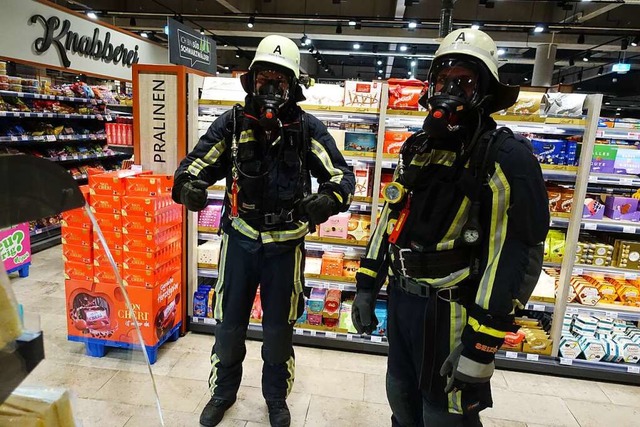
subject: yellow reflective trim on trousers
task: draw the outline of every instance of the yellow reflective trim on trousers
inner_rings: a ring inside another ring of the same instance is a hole
[[[455,272],[445,277],[441,278],[421,278],[415,279],[419,282],[422,282],[428,284],[433,287],[438,288],[444,288],[454,286],[468,277],[470,272],[468,267],[461,270]]]
[[[273,231],[265,232],[261,233],[261,239],[264,245],[265,244],[277,242],[281,242],[303,238],[308,232],[308,224],[305,222],[300,222],[298,228],[291,230]]]
[[[472,327],[474,331],[487,335],[498,338],[503,339],[505,338],[507,333],[493,328],[482,325],[473,317],[468,317],[468,324]]]
[[[496,167],[495,172],[490,181],[489,185],[492,191],[492,203],[491,224],[489,236],[488,261],[478,289],[475,302],[484,309],[488,309],[493,287],[502,249],[506,239],[508,220],[508,210],[510,199],[510,186],[499,164],[496,163]]]
[[[315,154],[325,169],[331,177],[330,182],[340,184],[342,180],[344,175],[343,171],[339,169],[334,166],[328,153],[324,146],[315,139],[311,139],[311,150],[313,154]]]
[[[197,159],[187,168],[187,172],[197,177],[202,170],[207,167],[215,163],[222,154],[226,147],[226,142],[224,138],[212,146],[212,148],[201,159]]]
[[[216,320],[223,321],[223,306],[224,284],[225,270],[227,253],[228,243],[228,236],[225,234],[222,235],[221,248],[220,255],[218,265],[218,279],[215,288],[215,300],[214,317]]]
[[[368,245],[365,257],[371,259],[377,259],[379,255],[382,245],[386,242],[383,238],[386,232],[387,224],[388,219],[390,211],[389,207],[387,203],[385,203],[380,219],[376,227],[373,235]],[[386,244],[385,247],[386,250]]]
[[[430,159],[429,164],[436,164],[446,166],[453,166],[457,156],[455,152],[444,150],[432,150]]]
[[[371,277],[374,278],[376,277],[376,272],[370,269],[361,267],[357,270],[357,273],[361,273]]]
[[[252,129],[248,129],[241,132],[239,136],[238,143],[244,143],[256,141],[255,140],[254,134]]]
[[[210,358],[211,364],[211,370],[209,378],[209,389],[210,393],[212,396],[215,394],[215,390],[217,378],[217,368],[216,366],[218,362],[219,364],[219,359],[217,355],[213,353]]]
[[[239,218],[234,218],[231,223],[232,227],[236,230],[248,237],[256,241],[260,235],[260,233],[252,227],[247,224],[243,219]]]
[[[287,367],[287,372],[289,373],[289,377],[286,381],[287,385],[286,396],[288,397],[292,389],[295,378],[295,360],[293,356],[290,356],[286,363]]]
[[[302,279],[300,270],[302,263],[302,252],[301,245],[299,245],[295,248],[294,259],[294,264],[293,283],[292,292],[290,300],[290,304],[289,319],[290,322],[295,322],[298,317],[297,312],[299,295],[302,293]]]
[[[450,354],[455,349],[460,342],[463,326],[463,312],[464,308],[457,303],[453,302],[450,305],[450,334],[449,338],[450,350]],[[448,412],[455,414],[462,414],[463,410],[462,411],[461,392],[457,390],[456,392],[448,393]]]
[[[449,250],[453,249],[455,239],[459,237],[465,222],[466,222],[470,206],[470,202],[469,198],[465,196],[459,209],[450,227],[440,243],[435,246],[437,251]]]

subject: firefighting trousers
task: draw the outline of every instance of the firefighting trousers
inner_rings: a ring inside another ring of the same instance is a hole
[[[210,391],[213,397],[230,401],[235,400],[242,378],[242,363],[246,354],[245,339],[256,291],[259,283],[263,315],[262,319],[263,337],[262,354],[263,364],[262,389],[265,400],[279,400],[286,399],[294,383],[295,364],[292,343],[293,324],[303,312],[304,302],[303,293],[304,251],[302,243],[277,254],[266,256],[262,248],[250,252],[235,238],[225,234],[222,239],[218,280],[215,290],[216,297],[214,315],[217,322],[215,333],[216,340],[211,353],[211,370],[209,378]]]
[[[386,380],[387,396],[392,412],[392,427],[482,427],[478,414],[471,416],[462,414],[462,392],[444,393],[447,379],[439,374],[440,368],[449,354],[460,342],[462,331],[466,322],[466,311],[459,303],[445,301],[434,295],[430,299],[407,293],[394,283],[394,278],[390,277],[388,289],[389,296],[387,321],[389,348],[387,376]]]

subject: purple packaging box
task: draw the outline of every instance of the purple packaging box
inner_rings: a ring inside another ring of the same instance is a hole
[[[601,144],[595,144],[591,165],[591,171],[599,173],[613,173],[618,150],[617,146]]]
[[[614,196],[607,196],[605,200],[605,210],[604,214],[609,218],[617,220],[625,220],[638,221],[638,216],[637,212],[638,208],[638,200],[633,198]]]
[[[583,207],[583,212],[582,217],[585,219],[603,219],[605,211],[605,205],[600,202],[597,198],[590,197],[588,196],[585,200]]]

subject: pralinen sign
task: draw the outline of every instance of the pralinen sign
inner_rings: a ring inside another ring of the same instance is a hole
[[[132,49],[127,48],[123,43],[116,46],[110,43],[111,34],[108,30],[101,41],[100,28],[95,28],[92,35],[82,35],[71,30],[71,21],[67,19],[62,20],[55,15],[47,19],[41,15],[37,14],[30,17],[29,23],[34,24],[40,21],[44,28],[44,36],[36,39],[34,43],[34,48],[37,53],[42,54],[48,51],[52,46],[57,50],[64,67],[68,68],[72,65],[69,57],[70,53],[89,57],[95,60],[130,67],[139,61],[138,50],[138,44]]]

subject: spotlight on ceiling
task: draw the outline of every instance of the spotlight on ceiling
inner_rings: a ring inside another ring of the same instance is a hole
[[[408,76],[412,76],[413,72],[412,74],[412,71],[408,71]]]
[[[382,74],[383,72],[383,70],[382,69],[378,69],[378,74]]]
[[[241,56],[241,52],[240,50],[236,50],[235,55],[236,58],[240,58]]]
[[[143,32],[139,35],[144,38],[148,38],[149,36],[147,32]]]
[[[481,26],[479,23],[475,23],[471,25],[471,29],[476,30],[480,30]]]
[[[411,21],[408,23],[408,27],[409,29],[413,29],[417,28],[417,24],[418,25],[416,21]]]
[[[506,50],[502,48],[499,48],[497,51],[497,55],[500,56],[502,56],[506,54]]]
[[[584,62],[589,62],[589,61],[591,57],[591,52],[592,51],[588,50],[583,58],[582,58]]]
[[[408,47],[405,45],[401,45],[400,47],[400,51],[404,52],[407,51]]]
[[[201,28],[200,30],[200,34],[203,35],[205,34],[205,32],[204,28]]]
[[[255,16],[251,15],[253,16],[250,16],[247,24],[248,28],[253,28],[255,24]]]
[[[165,25],[164,28],[164,33],[167,35],[169,35],[169,29],[168,25]]]
[[[357,22],[354,20],[349,20],[348,25],[351,26],[356,26]]]
[[[361,48],[361,45],[358,43],[354,43],[353,46],[353,48],[357,50]]]
[[[378,60],[377,63],[378,66],[382,65],[383,61],[382,60]]]
[[[541,33],[545,31],[545,26],[539,24],[535,26],[533,30],[534,33]]]
[[[87,17],[91,18],[89,19],[94,19],[94,20],[98,19],[98,17],[97,13],[93,11],[90,11],[86,13]]]
[[[414,67],[417,65],[417,61],[413,60],[413,62],[412,60],[410,64],[413,68]]]
[[[640,36],[636,36],[632,39],[631,44],[631,46],[636,47],[640,44]]]

